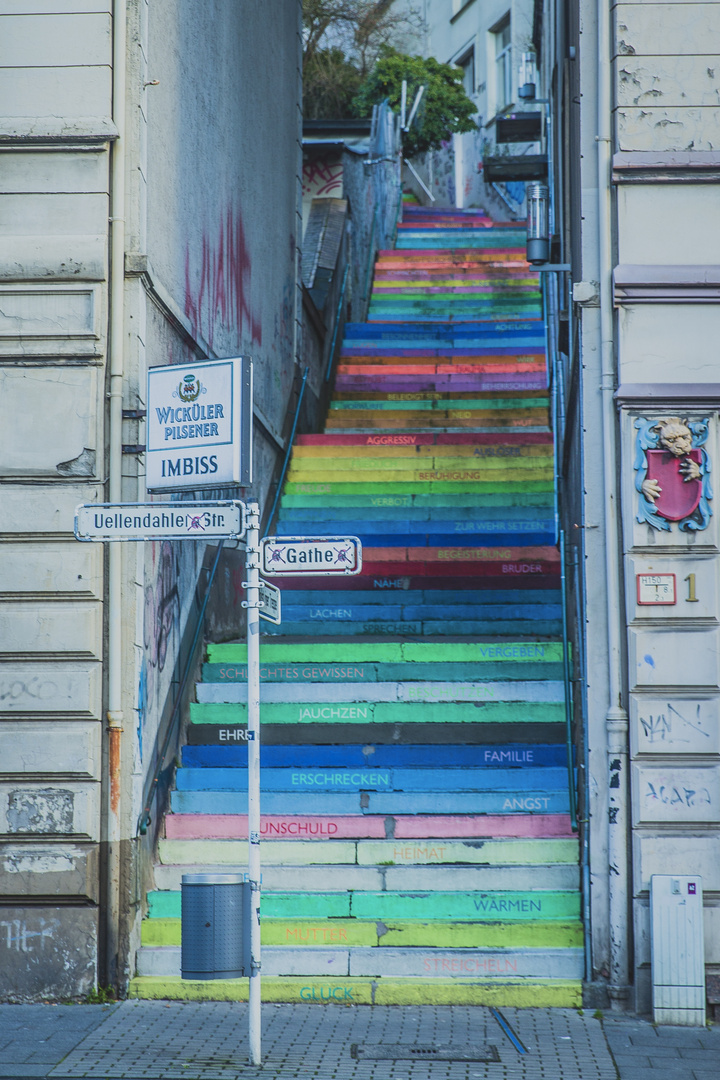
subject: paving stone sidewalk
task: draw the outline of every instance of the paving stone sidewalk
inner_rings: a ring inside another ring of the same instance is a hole
[[[0,1005],[0,1080],[48,1077],[52,1080],[176,1080],[360,1080],[677,1080],[718,1080],[720,1076],[720,1029],[653,1028],[648,1022],[627,1017],[598,1019],[591,1014],[562,1009],[504,1009],[500,1012],[528,1053],[519,1053],[488,1008],[455,1006],[402,1007],[263,1005],[263,1068],[248,1066],[247,1005],[228,1003],[188,1003],[153,1001],[129,1001],[113,1006]],[[464,1047],[483,1045],[496,1046],[499,1060],[488,1062],[403,1059],[375,1060],[350,1055],[352,1044],[369,1048],[391,1044]]]

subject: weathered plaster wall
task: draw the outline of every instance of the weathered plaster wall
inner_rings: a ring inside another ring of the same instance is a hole
[[[102,699],[104,560],[102,547],[77,544],[72,535],[74,507],[80,502],[101,498],[106,470],[103,394],[107,315],[107,225],[109,209],[109,136],[111,132],[111,13],[109,0],[81,5],[58,0],[53,5],[27,0],[0,6],[0,387],[4,405],[0,457],[0,888],[0,997],[14,999],[83,994],[95,984],[99,937],[98,903],[100,886]]]
[[[112,136],[112,0],[52,0],[20,0],[0,6],[0,379],[6,410],[0,459],[0,834],[4,842],[0,875],[0,998],[77,997],[108,978],[103,942],[104,806],[105,555],[102,546],[75,542],[71,527],[77,503],[107,500],[106,426],[110,162]],[[299,345],[297,254],[300,218],[299,3],[243,6],[212,0],[128,0],[124,408],[143,412],[147,367],[250,352],[255,361],[255,483],[247,494],[265,500],[288,431]],[[153,544],[122,547],[122,675],[124,728],[121,764],[121,983],[132,971],[145,874],[160,810],[143,842],[136,841],[137,822],[191,638],[211,555],[202,544]],[[240,623],[237,588],[224,572],[212,627],[227,634]],[[123,455],[123,499],[145,500],[143,455]],[[144,444],[143,419],[127,418],[122,443]]]

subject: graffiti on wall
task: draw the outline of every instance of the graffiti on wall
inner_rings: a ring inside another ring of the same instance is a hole
[[[341,159],[336,155],[313,158],[306,158],[303,163],[303,198],[330,197],[342,197],[343,185],[343,167]]]
[[[143,698],[140,703],[141,709],[144,714],[148,702],[154,702],[158,680],[165,667],[169,652],[173,658],[176,650],[176,638],[179,633],[180,603],[178,584],[179,569],[172,545],[169,541],[152,544],[154,570],[153,583],[146,587],[144,619],[144,663],[141,687]]]
[[[229,208],[218,226],[214,239],[208,234],[203,235],[199,259],[186,250],[185,267],[185,314],[189,318],[194,334],[205,339],[212,348],[218,330],[223,329],[232,333],[240,345],[241,335],[248,334],[256,345],[263,343],[261,321],[251,306],[251,261],[241,212]]]

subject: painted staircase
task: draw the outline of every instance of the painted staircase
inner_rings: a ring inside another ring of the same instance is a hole
[[[524,259],[524,234],[474,213],[437,212],[406,206],[395,249],[378,256],[369,322],[347,327],[325,434],[298,438],[282,498],[277,534],[358,535],[363,543],[363,574],[349,579],[283,579],[283,623],[265,627],[262,648],[263,1000],[393,1004],[434,1003],[574,1006],[581,1004],[582,950],[577,842],[568,814],[560,592],[543,328],[537,282]],[[183,982],[179,977],[180,875],[193,870],[245,868],[247,859],[246,651],[242,644],[210,645],[164,830],[132,995],[146,997],[246,999],[247,981]]]

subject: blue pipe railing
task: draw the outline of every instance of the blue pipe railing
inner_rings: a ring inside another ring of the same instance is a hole
[[[346,264],[339,296],[333,333],[325,376],[325,383],[330,380],[334,357],[336,341],[341,319],[340,319],[346,286],[350,265],[349,260]]]
[[[281,493],[293,445],[309,371],[309,367],[306,366],[302,378],[293,422],[285,451],[285,455],[280,475],[278,480],[271,510],[267,519],[263,537],[267,535],[274,516]]]
[[[568,652],[568,625],[566,605],[567,597],[565,559],[565,531],[560,529],[560,554],[562,621],[563,669],[566,731],[566,744],[569,802],[572,830],[576,832],[578,828],[577,815],[577,802],[572,732],[572,722],[573,718],[572,705],[570,667],[570,660]]]
[[[167,753],[177,725],[184,694],[194,663],[194,657],[203,624],[212,586],[217,570],[224,544],[222,539],[218,545],[214,560],[209,575],[193,638],[179,687],[168,723],[167,732],[150,787],[144,808],[139,816],[137,824],[137,835],[145,835],[152,820],[150,809],[154,801]]]

